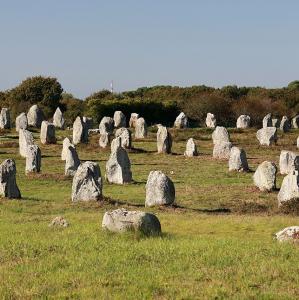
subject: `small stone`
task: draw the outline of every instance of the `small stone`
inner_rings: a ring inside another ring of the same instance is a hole
[[[122,111],[115,111],[113,119],[114,120],[114,124],[115,128],[126,127],[126,118]]]
[[[184,112],[181,112],[176,119],[174,123],[174,127],[180,129],[189,127],[188,126],[188,119]]]
[[[217,122],[214,114],[210,113],[207,113],[206,119],[205,123],[206,121],[206,126],[209,128],[215,128],[217,126]]]
[[[193,138],[192,138],[188,139],[188,140],[186,144],[186,150],[184,154],[185,156],[189,157],[198,156],[197,146],[196,145]]]
[[[43,121],[41,125],[40,138],[42,144],[56,144],[55,128],[54,124],[50,123],[47,121]]]
[[[69,224],[66,219],[61,216],[57,216],[59,217],[55,217],[49,225],[50,227],[54,226],[67,227],[69,226]]]
[[[280,231],[275,234],[275,238],[280,242],[285,242],[296,241],[296,243],[299,239],[299,226],[289,226],[291,227],[287,227]]]
[[[138,118],[139,118],[139,114],[137,113],[131,113],[130,119],[129,122],[129,127],[134,128],[135,128],[135,124]]]
[[[171,153],[172,142],[172,138],[166,127],[162,126],[163,125],[158,125],[157,138],[157,147],[158,153]]]
[[[234,146],[231,149],[229,160],[229,171],[247,172],[249,169],[248,165],[245,151],[242,149]]]
[[[103,117],[99,125],[100,133],[101,134],[106,134],[104,133],[112,134],[114,129],[114,122],[113,118],[109,117]]]
[[[27,114],[28,125],[33,127],[40,128],[41,126],[42,121],[44,120],[44,116],[42,110],[36,105],[32,105],[34,106],[31,106]]]
[[[281,129],[284,133],[289,131],[291,129],[291,125],[289,120],[287,116],[283,116],[280,124],[280,131]]]
[[[296,115],[296,116],[292,118],[292,126],[294,129],[298,129],[299,127],[299,115]]]
[[[58,106],[53,116],[53,123],[55,127],[60,129],[64,129],[65,122],[65,118],[64,120],[63,115],[59,107]]]
[[[88,143],[88,130],[85,123],[81,117],[79,116],[78,116],[75,121],[73,125],[73,144],[76,145],[80,143]]]
[[[27,129],[28,125],[27,117],[25,113],[23,111],[16,119],[16,131],[19,132],[19,129]]]
[[[10,129],[11,125],[10,120],[10,112],[8,108],[3,108],[1,109],[0,118],[0,128],[3,129]]]
[[[272,162],[269,161],[265,161],[259,165],[253,177],[255,185],[262,191],[266,191],[268,192],[272,191],[276,189],[276,177],[277,169],[276,165]]]
[[[25,172],[26,174],[34,172],[35,173],[39,173],[41,168],[41,153],[40,148],[36,145],[28,145],[27,150],[26,163]]]
[[[240,115],[238,119],[237,118],[237,122],[236,127],[241,129],[245,129],[250,127],[250,125],[251,119],[249,115]]]
[[[138,118],[135,124],[135,138],[138,139],[142,139],[147,137],[147,125],[144,119],[145,118]]]
[[[266,115],[263,119],[263,128],[270,127],[272,127],[272,114],[270,113]]]

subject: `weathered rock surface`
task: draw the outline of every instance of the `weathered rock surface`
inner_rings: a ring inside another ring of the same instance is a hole
[[[122,111],[115,111],[114,114],[113,121],[114,119],[114,124],[115,128],[126,127],[126,118]]]
[[[287,174],[295,170],[296,169],[298,169],[299,159],[299,155],[294,152],[290,151],[282,150],[280,155],[279,162],[280,173],[283,174]]]
[[[138,139],[142,139],[147,137],[147,125],[144,119],[145,118],[138,118],[135,124],[135,138]]]
[[[102,148],[107,148],[109,146],[110,140],[110,134],[106,133],[104,133],[100,135],[99,142],[99,146]]]
[[[213,132],[212,135],[213,143],[214,145],[220,143],[226,142],[230,142],[230,138],[227,129],[225,127],[217,126]]]
[[[40,148],[36,145],[28,145],[27,150],[26,162],[25,173],[27,174],[32,172],[36,173],[40,172],[41,166],[41,153]]]
[[[299,115],[296,115],[296,116],[292,118],[292,126],[294,129],[298,129],[299,127]]]
[[[286,205],[297,205],[298,207],[299,195],[299,180],[298,171],[295,170],[290,173],[286,176],[284,178],[279,192],[277,197],[278,199],[278,205],[280,208]]]
[[[78,116],[75,121],[73,125],[73,144],[76,145],[80,143],[88,143],[88,130],[86,126],[86,124],[80,116]]]
[[[149,206],[150,207],[155,206],[168,205],[172,204],[175,200],[175,188],[173,183],[169,177],[165,175],[162,171],[151,171],[148,177],[146,185],[146,193],[145,206]]]
[[[249,115],[240,115],[238,119],[237,118],[237,122],[236,127],[241,129],[245,129],[250,127],[250,125],[251,119]]]
[[[132,145],[132,140],[131,131],[128,129],[124,127],[123,127],[116,130],[115,135],[116,138],[120,137],[121,139],[121,143],[122,147],[126,148],[127,149],[131,149]]]
[[[287,116],[283,116],[281,121],[280,124],[280,130],[282,130],[284,132],[288,132],[291,128],[290,120],[289,120]]]
[[[60,129],[64,129],[65,121],[65,120],[61,111],[59,107],[58,106],[53,116],[53,123],[55,127]]]
[[[3,129],[10,129],[11,127],[10,116],[10,112],[8,108],[3,108],[1,109],[0,118],[0,128]]]
[[[16,198],[21,198],[21,194],[16,182],[16,168],[15,161],[12,159],[6,159],[5,161],[1,163],[0,168],[0,196],[7,198],[13,198],[18,199]]]
[[[38,128],[42,127],[41,126],[42,121],[44,120],[44,116],[42,110],[36,105],[32,105],[34,106],[31,106],[27,114],[28,125],[31,126]]]
[[[187,128],[188,126],[188,119],[184,112],[181,112],[177,117],[174,123],[174,127],[177,128]]]
[[[263,119],[263,128],[270,127],[272,127],[272,114],[270,113],[266,115]]]
[[[211,113],[207,113],[206,120],[205,122],[207,127],[210,128],[215,128],[217,125],[217,123],[215,115]]]
[[[26,158],[27,154],[27,149],[29,145],[34,145],[34,139],[32,133],[29,131],[24,129],[20,129],[19,132],[19,151],[21,156]]]
[[[245,172],[249,171],[246,154],[244,150],[235,146],[231,148],[229,160],[229,171],[232,171]]]
[[[184,153],[185,156],[189,157],[198,156],[197,146],[196,145],[193,138],[189,138],[186,144],[186,149]]]
[[[69,146],[72,145],[70,140],[67,136],[63,141],[63,146],[61,154],[61,160],[65,160],[66,158],[66,153]]]
[[[136,122],[139,117],[139,114],[137,113],[131,113],[131,114],[129,122],[129,127],[134,128],[135,128],[135,126]]]
[[[268,161],[265,161],[259,165],[253,176],[254,183],[261,191],[265,191],[269,192],[275,190],[276,188],[276,177],[277,169],[276,165],[272,162]]]
[[[218,159],[229,159],[230,155],[230,152],[232,147],[232,143],[230,142],[220,142],[216,144],[215,143],[213,150],[213,158]]]
[[[106,134],[104,133],[112,134],[114,129],[114,122],[113,118],[109,117],[103,117],[99,125],[100,133],[101,134]]]
[[[298,242],[299,240],[299,226],[289,226],[291,227],[287,227],[280,231],[275,234],[275,238],[280,242],[288,242],[293,241]]]
[[[67,227],[69,226],[69,224],[66,219],[61,216],[57,216],[59,217],[55,217],[49,225],[50,227],[54,226]]]
[[[161,125],[158,125],[157,138],[157,147],[158,153],[171,153],[172,142],[172,138],[170,133],[168,132],[167,128]]]
[[[54,144],[56,143],[55,128],[54,124],[50,123],[47,121],[43,121],[41,125],[40,138],[42,144]]]
[[[83,201],[97,201],[102,199],[102,180],[99,165],[95,163],[90,161],[86,161],[79,166],[75,174],[73,179],[72,190],[72,202]]]
[[[28,125],[27,117],[25,113],[24,112],[22,113],[18,116],[17,115],[16,122],[16,131],[19,132],[19,129],[27,129]]]
[[[70,144],[67,148],[65,154],[65,176],[74,176],[80,164],[80,162],[76,149],[73,145]]]
[[[138,232],[148,236],[153,235],[159,235],[161,232],[161,225],[158,218],[154,214],[138,211],[129,211],[125,209],[118,209],[113,211],[107,212],[104,215],[102,222],[102,228],[108,230],[112,232],[120,233],[129,231]]]
[[[256,136],[260,143],[260,145],[264,145],[269,146],[276,143],[277,141],[277,128],[275,127],[265,127],[259,130],[258,129]]]

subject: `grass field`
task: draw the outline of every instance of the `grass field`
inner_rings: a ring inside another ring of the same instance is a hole
[[[134,183],[122,186],[104,183],[103,193],[107,200],[103,203],[71,203],[71,179],[64,178],[64,162],[60,160],[63,138],[72,134],[67,131],[57,131],[58,144],[44,146],[39,143],[39,132],[34,133],[42,152],[42,173],[35,175],[25,176],[25,161],[18,153],[18,137],[14,130],[1,133],[0,155],[1,161],[7,158],[15,159],[17,167],[17,181],[22,194],[23,200],[0,199],[0,297],[6,299],[56,298],[101,299],[292,299],[299,298],[299,247],[294,244],[280,244],[273,240],[273,234],[286,226],[299,225],[298,216],[281,214],[277,208],[277,192],[261,193],[253,186],[252,173],[229,173],[227,162],[212,160],[211,130],[205,129],[172,130],[174,141],[172,155],[156,155],[155,129],[151,129],[148,140],[133,142],[134,149],[129,152],[132,168]],[[130,234],[116,235],[101,231],[101,223],[104,211],[124,206],[129,209],[151,211],[157,215],[162,225],[163,236],[154,238],[144,238]],[[279,135],[278,145],[266,148],[259,146],[255,136],[256,129],[244,130],[230,129],[232,143],[245,149],[250,168],[254,171],[259,163],[267,159],[278,164],[281,149],[296,151],[296,140],[299,130]],[[173,180],[176,188],[176,207],[144,209],[146,179],[151,170],[162,170]],[[98,136],[92,136],[89,144],[77,146],[80,159],[98,161],[103,177],[109,152],[98,147]],[[188,137],[194,137],[197,141],[200,157],[186,158],[182,155]],[[47,225],[58,215],[64,216],[71,225],[66,228],[54,228]],[[278,175],[277,184],[279,188],[283,177]]]

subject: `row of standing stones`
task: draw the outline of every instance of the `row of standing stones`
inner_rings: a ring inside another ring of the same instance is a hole
[[[73,142],[68,138],[64,138],[61,159],[65,161],[65,176],[73,176],[72,193],[72,201],[78,201],[103,200],[102,192],[103,184],[100,168],[97,164],[89,161],[81,163],[77,153],[75,145],[82,143],[88,143],[88,135],[95,132],[100,134],[99,145],[105,149],[110,143],[111,153],[106,165],[106,180],[111,183],[124,184],[132,181],[131,163],[126,150],[132,147],[131,131],[126,128],[126,116],[120,111],[116,111],[113,118],[104,117],[101,121],[97,130],[91,129],[92,119],[84,117],[77,117],[73,125]],[[19,147],[20,155],[26,159],[25,173],[40,172],[41,168],[41,151],[34,141],[32,133],[27,130],[28,126],[41,127],[40,138],[42,144],[56,144],[55,127],[63,129],[65,122],[62,113],[58,107],[53,117],[53,123],[43,120],[43,114],[36,104],[29,109],[28,114],[22,113],[16,119],[16,129],[19,133]],[[138,211],[130,212],[124,209],[119,209],[115,211],[105,213],[102,226],[111,231],[124,231],[133,229],[148,234],[156,234],[161,231],[161,224],[155,215]],[[208,112],[206,120],[206,127],[215,128],[212,137],[214,146],[212,155],[216,159],[228,159],[229,171],[246,172],[250,170],[248,165],[245,151],[232,145],[228,132],[225,127],[216,126],[216,117]],[[299,185],[298,181],[299,156],[294,152],[282,150],[279,161],[280,173],[287,175],[284,179],[278,195],[278,204],[281,208],[286,204],[296,205],[299,198]],[[150,171],[146,185],[145,206],[169,205],[175,202],[175,187],[170,178],[160,171]],[[13,159],[9,159],[0,164],[0,177],[1,181],[0,194],[8,198],[22,198],[16,183],[16,167]],[[258,166],[253,176],[254,184],[262,191],[271,191],[276,190],[276,181],[277,167],[273,162],[265,161]],[[263,119],[263,128],[257,131],[257,138],[261,145],[270,145],[277,142],[277,120],[269,114]],[[157,147],[158,153],[171,153],[172,143],[172,137],[167,128],[158,123],[157,140]],[[135,128],[135,139],[141,139],[147,137],[147,126],[145,120],[136,113],[132,113],[128,126]],[[286,116],[282,118],[280,129],[286,132],[292,127],[298,128],[299,117],[295,116],[290,123]],[[190,157],[198,155],[197,147],[194,139],[190,138],[187,142],[184,155]],[[10,120],[9,109],[3,108],[0,115],[0,122],[1,128],[10,128]],[[174,128],[188,128],[188,117],[182,111],[174,122]],[[237,128],[250,128],[250,116],[242,115],[237,119]],[[116,127],[115,137],[111,142],[111,137]],[[291,231],[287,229],[283,232],[287,234]],[[285,234],[282,239],[277,237],[281,240],[286,240]]]

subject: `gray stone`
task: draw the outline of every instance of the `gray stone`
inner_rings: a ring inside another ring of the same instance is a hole
[[[116,151],[118,147],[121,147],[122,142],[120,137],[117,137],[113,139],[111,143],[111,153]]]
[[[277,197],[278,199],[278,205],[280,208],[289,203],[292,204],[292,203],[296,203],[299,199],[299,180],[298,171],[294,171],[290,172],[287,176],[284,177],[280,190]]]
[[[69,225],[69,224],[66,219],[61,216],[57,216],[59,217],[55,217],[49,225],[49,227],[56,226],[64,227],[68,227]]]
[[[230,139],[229,134],[226,128],[225,127],[217,126],[213,132],[212,135],[213,143],[214,145],[220,143],[226,142],[230,142]]]
[[[188,126],[188,119],[184,112],[181,112],[177,117],[174,123],[174,127],[177,128],[187,128]]]
[[[299,161],[299,155],[291,151],[282,150],[280,155],[279,162],[280,173],[283,174],[288,174],[296,169],[297,169]]]
[[[263,119],[263,128],[270,127],[272,127],[272,114],[270,113],[266,115]]]
[[[113,119],[114,120],[114,124],[115,128],[127,127],[126,126],[126,118],[124,114],[123,115],[122,111],[115,111]]]
[[[16,182],[16,168],[15,161],[12,159],[6,159],[5,161],[1,163],[0,168],[0,196],[7,198],[13,198],[18,199],[16,198],[21,198],[21,194]]]
[[[19,129],[27,129],[28,125],[27,117],[25,113],[23,111],[18,117],[17,115],[16,122],[16,131],[19,132]]]
[[[171,153],[172,142],[172,138],[170,133],[168,132],[167,128],[161,125],[158,125],[157,138],[157,147],[158,153]]]
[[[10,120],[10,112],[8,108],[3,108],[1,109],[0,118],[0,128],[3,129],[10,129],[11,125]]]
[[[238,119],[237,118],[237,122],[236,127],[241,129],[245,129],[250,127],[250,125],[251,119],[249,115],[240,115]]]
[[[34,139],[32,134],[30,131],[23,129],[19,129],[19,151],[21,156],[26,158],[27,154],[27,149],[29,145],[34,145]]]
[[[64,129],[65,122],[65,118],[64,120],[63,115],[59,107],[58,106],[53,116],[53,123],[55,127],[60,129]]]
[[[70,139],[66,137],[63,141],[63,146],[61,154],[61,160],[65,160],[66,158],[66,153],[68,149],[69,146],[72,145]]]
[[[28,125],[33,127],[40,128],[41,126],[42,121],[44,120],[44,116],[42,110],[36,105],[32,105],[34,106],[31,106],[27,114]]]
[[[130,211],[123,209],[119,209],[105,213],[102,222],[102,228],[112,232],[119,233],[131,231],[141,233],[147,236],[155,235],[159,235],[161,232],[161,225],[158,218],[154,214],[138,211]]]
[[[85,201],[98,201],[102,199],[102,181],[100,169],[98,164],[90,161],[86,161],[79,166],[75,174],[73,179],[72,190],[72,202]]]
[[[36,145],[28,145],[27,150],[26,163],[25,172],[26,174],[34,172],[35,173],[39,173],[41,168],[41,153],[40,148]]]
[[[117,129],[115,133],[115,137],[117,138],[120,137],[121,139],[121,143],[122,147],[126,148],[127,149],[131,149],[132,145],[132,141],[131,132],[130,130],[124,127],[120,127],[122,128]]]
[[[210,128],[215,128],[217,126],[217,122],[214,114],[211,113],[207,113],[206,120],[205,122],[207,127]]]
[[[254,183],[261,191],[265,191],[269,192],[275,190],[276,188],[276,177],[277,169],[276,165],[272,162],[268,161],[263,161],[258,167],[253,176]]]
[[[43,121],[41,125],[40,138],[42,144],[56,144],[55,128],[54,124],[50,123],[47,121]]]
[[[147,137],[147,125],[144,119],[145,118],[138,118],[135,124],[135,138],[138,139],[142,139]]]
[[[75,121],[73,125],[73,144],[76,145],[80,143],[88,143],[88,130],[85,123],[80,116],[78,116]]]
[[[277,118],[272,118],[272,127],[280,128],[280,120]]]
[[[289,226],[291,227],[287,227],[280,231],[275,234],[275,238],[280,242],[289,242],[294,241],[298,242],[299,238],[299,226]]]
[[[231,148],[229,160],[229,171],[232,171],[245,172],[249,171],[246,154],[244,150],[235,146]]]
[[[100,134],[109,133],[107,134],[112,134],[114,129],[114,122],[113,118],[109,117],[103,117],[99,125],[100,133]]]
[[[198,156],[197,146],[196,145],[193,138],[189,138],[186,144],[186,149],[184,153],[185,156],[189,157]]]
[[[297,142],[297,148],[299,148],[299,137],[298,135]]]
[[[80,164],[80,162],[76,149],[73,145],[70,144],[66,150],[65,157],[65,176],[74,176]]]
[[[258,129],[256,136],[259,141],[260,145],[264,145],[269,146],[276,143],[277,141],[277,128],[275,127],[265,127],[259,130]]]
[[[296,116],[292,118],[292,126],[294,129],[298,129],[299,127],[299,115],[296,115]]]
[[[146,194],[145,205],[150,207],[154,206],[169,205],[175,202],[175,188],[173,183],[169,177],[165,175],[162,171],[151,171],[148,177],[146,185]]]
[[[219,142],[214,145],[213,152],[213,158],[218,159],[229,159],[230,155],[230,152],[232,147],[232,143],[230,142]]]
[[[131,113],[131,114],[129,122],[129,127],[134,128],[135,128],[135,126],[136,122],[139,117],[139,114],[137,113]]]
[[[287,116],[283,116],[281,121],[280,124],[280,130],[282,130],[284,132],[288,132],[291,128],[290,120],[289,120]]]
[[[110,140],[110,134],[106,133],[104,133],[100,135],[99,142],[99,146],[102,148],[107,148],[109,146]]]

